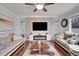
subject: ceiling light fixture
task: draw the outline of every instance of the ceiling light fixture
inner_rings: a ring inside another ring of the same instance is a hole
[[[37,3],[36,8],[39,10],[43,9],[43,4],[38,4]]]
[[[29,5],[34,6],[33,11],[34,12],[36,12],[38,10],[44,10],[42,11],[47,12],[47,6],[54,4],[56,3],[25,3],[25,5]]]

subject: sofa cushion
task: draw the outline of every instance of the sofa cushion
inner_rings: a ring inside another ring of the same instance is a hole
[[[66,40],[64,39],[65,37],[65,33],[64,32],[60,32],[62,33],[58,33],[60,34],[55,37],[61,39]]]
[[[56,36],[56,38],[63,39],[63,36]]]
[[[5,45],[0,43],[0,50],[4,49],[5,47]]]
[[[71,52],[79,56],[79,45],[72,45],[70,44],[69,46],[71,50]]]
[[[75,36],[72,36],[71,41],[73,40],[73,43],[77,45],[79,45],[78,42],[79,44],[79,37]]]

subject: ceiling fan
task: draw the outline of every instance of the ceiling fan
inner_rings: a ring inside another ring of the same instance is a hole
[[[35,9],[32,11],[35,12],[38,10],[43,10],[45,12],[47,12],[47,10],[46,6],[48,6],[56,3],[25,3],[25,5],[30,5],[35,6]]]

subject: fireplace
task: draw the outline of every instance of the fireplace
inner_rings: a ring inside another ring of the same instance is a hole
[[[33,35],[33,40],[47,40],[47,36],[39,35],[35,35],[34,37]]]

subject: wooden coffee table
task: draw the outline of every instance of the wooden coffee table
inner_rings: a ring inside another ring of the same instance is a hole
[[[47,42],[41,41],[32,42],[34,41],[31,42],[31,47],[30,47],[32,55],[33,54],[41,54],[39,55],[43,54],[47,54],[48,52],[48,44],[45,43]]]

